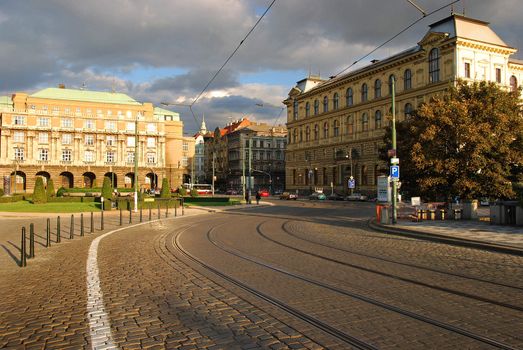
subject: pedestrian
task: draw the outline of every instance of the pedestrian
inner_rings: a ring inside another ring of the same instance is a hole
[[[258,190],[256,193],[256,201],[258,205],[259,205],[259,204],[261,197],[260,193]]]

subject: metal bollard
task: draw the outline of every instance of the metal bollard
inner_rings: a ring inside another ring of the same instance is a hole
[[[34,244],[34,224],[32,223],[30,224],[29,241],[29,258],[33,258],[35,257]]]
[[[140,215],[139,213],[140,223],[144,222],[143,221],[143,214],[142,209],[143,209],[141,205],[140,210]]]
[[[181,201],[182,215],[183,217],[184,215],[184,200],[182,197]]]
[[[94,233],[94,213],[92,212],[89,214],[91,215],[90,218],[90,233]]]
[[[151,205],[149,205],[149,221],[151,221],[151,215],[152,217],[151,209]]]
[[[168,216],[168,204],[169,204],[167,200],[166,205],[165,217],[167,218]]]
[[[70,239],[74,239],[74,215],[71,215],[70,232],[69,240]]]
[[[60,220],[60,216],[58,216],[57,219],[57,234],[56,243],[60,243],[61,241],[61,233]]]
[[[51,245],[51,240],[50,235],[51,237],[51,231],[50,226],[51,226],[50,222],[50,218],[47,219],[46,232],[46,247],[50,247]]]
[[[129,224],[132,224],[132,210],[129,210]]]
[[[25,227],[22,227],[21,240],[21,254],[20,265],[21,267],[25,267],[26,265],[26,231]]]
[[[123,209],[119,208],[119,216],[120,214],[119,219],[119,225],[122,226],[122,210]]]
[[[177,200],[175,200],[174,205],[174,214],[176,218],[177,215]]]
[[[160,203],[158,203],[157,210],[157,218],[160,219]]]
[[[104,212],[102,209],[101,213],[101,217],[100,230],[102,230],[103,232],[104,228]]]
[[[83,237],[84,235],[84,218],[83,213],[81,213],[80,222],[80,236]]]

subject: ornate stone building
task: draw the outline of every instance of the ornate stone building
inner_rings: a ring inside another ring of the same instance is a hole
[[[101,186],[104,176],[110,177],[116,187],[134,187],[135,132],[138,136],[138,184],[141,189],[159,186],[164,176],[170,177],[172,187],[179,185],[186,171],[184,157],[193,157],[191,152],[183,152],[184,143],[192,138],[183,138],[183,125],[177,113],[154,107],[151,103],[141,103],[124,94],[60,88],[48,88],[32,94],[21,93],[0,97],[0,177],[11,192],[32,192],[36,176],[42,176],[44,180],[53,179],[56,187],[86,187]]]
[[[489,28],[488,23],[455,14],[430,25],[429,30],[416,46],[380,61],[376,60],[366,67],[326,80],[316,77],[309,77],[298,82],[284,102],[287,108],[288,143],[286,161],[286,189],[308,191],[321,187],[330,193],[331,185],[337,193],[348,193],[348,180],[351,175],[355,178],[357,191],[375,195],[377,176],[388,173],[388,165],[378,159],[385,126],[389,123],[392,110],[391,89],[394,78],[396,95],[396,119],[401,120],[423,102],[428,101],[430,97],[443,92],[458,78],[473,80],[484,80],[493,81],[508,89],[516,89],[523,78],[523,61],[510,58],[517,50],[509,46]]]

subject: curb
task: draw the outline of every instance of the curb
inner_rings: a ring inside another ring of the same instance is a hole
[[[393,227],[376,223],[374,219],[368,219],[368,225],[371,229],[385,233],[404,236],[447,244],[489,251],[519,256],[523,256],[523,249],[516,247],[487,242],[461,238],[426,232]]]

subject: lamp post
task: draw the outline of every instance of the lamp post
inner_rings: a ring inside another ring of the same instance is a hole
[[[212,158],[212,195],[214,198],[214,194],[215,190],[214,191],[215,183],[215,154],[213,151]]]
[[[138,149],[139,145],[138,138],[138,122],[139,114],[136,115],[135,124],[135,141],[134,162],[134,211],[137,212],[138,208],[138,192],[137,188],[138,184]]]
[[[393,76],[391,80],[392,88],[391,90],[392,94],[392,147],[395,154],[396,152],[396,138],[395,115],[395,79]],[[397,219],[397,183],[399,179],[393,177],[392,182],[392,223],[396,225]],[[392,158],[391,160],[391,165],[393,165]],[[394,155],[395,158],[397,158],[397,154]]]

